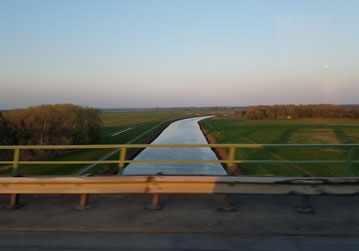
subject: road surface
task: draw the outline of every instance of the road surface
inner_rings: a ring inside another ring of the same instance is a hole
[[[249,236],[227,235],[201,234],[173,234],[167,233],[147,234],[125,233],[85,233],[63,232],[0,232],[0,250],[24,250],[28,251],[47,250],[120,250],[160,250],[164,251],[175,250],[202,250],[206,251],[223,250],[261,251],[268,250],[272,251],[276,250],[295,251],[335,251],[339,250],[352,251],[357,251],[359,246],[359,239],[356,237],[331,237],[309,236]]]

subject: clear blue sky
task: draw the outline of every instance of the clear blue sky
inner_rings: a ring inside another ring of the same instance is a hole
[[[68,103],[102,107],[208,106],[300,103],[359,103],[359,1],[333,1],[329,0],[287,1],[250,0],[246,1],[207,0],[173,1],[146,0],[110,1],[50,0],[36,1],[0,0],[0,109],[16,108],[39,104]]]

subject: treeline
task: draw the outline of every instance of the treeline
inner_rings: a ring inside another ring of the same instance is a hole
[[[97,143],[100,137],[100,126],[101,128],[100,110],[96,109],[69,104],[57,104],[55,105],[42,105],[25,109],[18,109],[0,113],[0,144],[5,145],[51,145],[74,144],[82,144]],[[39,150],[37,153],[28,151],[27,158],[33,155],[39,154]]]
[[[338,105],[326,104],[319,104],[317,105],[282,105],[266,106],[262,105],[258,106],[250,106],[247,110],[244,115],[243,110],[240,111],[240,114],[251,120],[276,119],[287,119],[310,118],[354,118],[359,119],[359,108],[350,108]]]

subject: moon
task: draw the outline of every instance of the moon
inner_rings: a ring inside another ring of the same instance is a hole
[[[327,69],[329,67],[328,64],[324,64],[324,68]]]

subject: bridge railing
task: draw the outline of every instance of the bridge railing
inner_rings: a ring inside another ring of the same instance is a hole
[[[142,145],[55,145],[33,146],[0,146],[0,150],[13,150],[13,161],[0,161],[0,165],[12,165],[13,171],[13,176],[19,176],[19,165],[50,164],[118,164],[120,174],[126,163],[225,163],[230,170],[235,163],[278,163],[282,164],[295,163],[336,163],[345,164],[345,171],[349,172],[352,164],[358,164],[359,160],[354,159],[355,148],[359,148],[359,144],[216,144],[194,145]],[[80,207],[85,209],[89,194],[126,193],[153,193],[152,208],[157,208],[160,193],[177,193],[206,194],[210,193],[219,194],[280,194],[315,195],[325,194],[330,195],[354,195],[359,194],[359,177],[264,177],[242,176],[233,177],[227,176],[149,176],[128,176],[116,177],[109,177],[6,177],[0,178],[0,194],[11,194],[10,207],[14,208],[18,206],[19,194],[81,194]],[[234,157],[237,149],[279,148],[278,147],[300,148],[305,147],[327,147],[344,148],[346,152],[346,159],[340,160],[239,160]],[[228,160],[132,160],[126,159],[126,151],[131,148],[185,148],[189,147],[228,148]],[[50,149],[120,149],[119,160],[108,160],[90,161],[86,160],[72,161],[25,161],[20,159],[21,151],[26,150],[48,150]]]
[[[150,144],[133,144],[129,145],[40,145],[26,145],[0,146],[0,150],[13,150],[13,160],[5,161],[0,161],[0,165],[12,165],[13,176],[19,176],[19,165],[24,165],[63,164],[69,165],[80,164],[118,164],[120,174],[121,174],[126,163],[225,163],[229,171],[236,164],[244,163],[271,164],[317,164],[322,163],[345,164],[344,173],[347,174],[351,171],[352,164],[357,164],[359,161],[354,159],[355,148],[359,148],[359,144],[190,144],[182,145],[164,144],[160,145]],[[311,148],[325,147],[328,148],[342,148],[346,149],[346,159],[338,160],[330,160],[326,159],[316,160],[242,160],[235,158],[236,149],[248,149],[271,148],[304,148],[302,147]],[[128,149],[141,148],[190,148],[196,147],[227,148],[228,150],[228,159],[224,160],[141,160],[132,160],[126,159],[126,154]],[[22,150],[51,150],[62,149],[120,149],[119,157],[118,160],[88,160],[66,161],[27,161],[21,160],[20,156]]]

